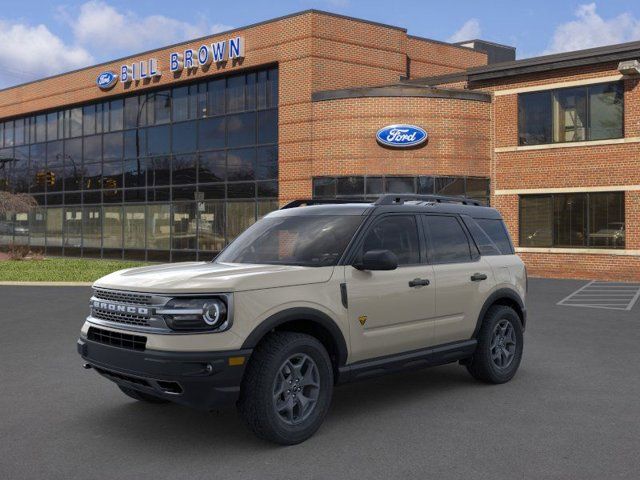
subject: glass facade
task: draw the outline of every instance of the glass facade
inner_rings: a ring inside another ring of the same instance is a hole
[[[14,215],[0,219],[0,245],[12,243],[30,244],[53,255],[60,255],[159,260],[185,260],[211,257],[259,217],[278,207],[278,70],[274,67],[109,100],[0,122],[0,189],[33,195],[39,206],[27,215]]]
[[[625,219],[624,192],[604,192],[602,193],[579,193],[544,195],[528,195],[520,197],[520,245],[528,247],[593,248],[625,248]]]
[[[373,175],[365,176],[313,177],[313,198],[322,199],[373,199],[385,193],[412,194],[431,194],[466,197],[488,205],[490,194],[490,182],[488,178],[477,177],[433,176],[386,176]]]

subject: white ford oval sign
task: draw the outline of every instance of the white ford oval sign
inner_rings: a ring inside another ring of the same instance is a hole
[[[391,125],[381,128],[376,135],[377,141],[386,146],[397,148],[405,148],[418,146],[427,140],[427,132],[423,129],[413,125],[397,124],[395,125]]]
[[[99,74],[96,80],[96,83],[99,88],[103,90],[107,90],[114,86],[118,79],[117,75],[110,71],[106,71]]]

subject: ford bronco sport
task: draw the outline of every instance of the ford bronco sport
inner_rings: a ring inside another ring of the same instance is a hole
[[[86,365],[117,384],[125,394],[137,400],[154,403],[173,402],[207,410],[234,402],[249,426],[259,437],[285,445],[305,441],[319,428],[330,406],[334,385],[392,371],[460,362],[477,380],[497,384],[511,380],[522,360],[525,313],[526,270],[516,255],[499,212],[468,200],[437,196],[385,195],[373,203],[296,201],[264,217],[239,236],[211,262],[180,263],[121,270],[95,281],[90,314],[83,325],[77,348]]]

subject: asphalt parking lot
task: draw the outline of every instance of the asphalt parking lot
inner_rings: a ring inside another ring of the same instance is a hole
[[[640,459],[636,451],[640,437],[640,304],[628,312],[555,305],[587,282],[530,279],[529,316],[523,363],[515,380],[503,386],[486,386],[473,381],[462,366],[452,365],[337,387],[331,411],[322,429],[305,444],[280,448],[254,439],[233,410],[203,413],[172,405],[148,405],[131,400],[94,372],[83,370],[74,344],[86,311],[90,289],[75,287],[0,287],[1,316],[0,355],[0,478],[13,479],[224,478],[284,479],[288,478],[329,479],[358,478],[591,479],[638,478]]]

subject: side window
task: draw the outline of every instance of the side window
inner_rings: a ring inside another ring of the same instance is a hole
[[[431,262],[435,264],[452,263],[461,263],[471,261],[471,254],[469,242],[465,233],[460,223],[456,217],[451,216],[425,215],[423,218],[424,224],[430,240],[429,245]]]
[[[384,249],[392,251],[398,258],[399,265],[417,264],[420,260],[419,255],[420,248],[416,221],[414,216],[406,216],[394,215],[385,217],[376,223],[366,234],[363,245],[362,253],[372,250]]]
[[[463,215],[462,218],[469,231],[479,250],[481,255],[486,256],[492,256],[501,255],[502,253],[496,244],[478,224],[476,219]]]
[[[502,220],[496,219],[475,219],[478,224],[484,231],[497,247],[502,255],[509,255],[514,253],[506,228]]]

